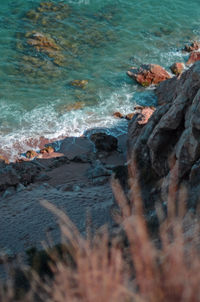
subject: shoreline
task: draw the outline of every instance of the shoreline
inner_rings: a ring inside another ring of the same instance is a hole
[[[129,123],[129,132],[116,138],[104,133],[109,132],[109,128],[89,129],[83,137],[68,137],[56,142],[60,147],[59,152],[44,153],[41,158],[36,158],[32,160],[20,160],[15,163],[6,164],[3,160],[0,160],[1,175],[0,180],[0,213],[4,218],[0,225],[2,232],[0,236],[0,249],[5,250],[9,259],[15,259],[15,254],[24,253],[28,248],[41,247],[41,241],[46,240],[47,233],[58,243],[60,239],[58,224],[56,218],[52,219],[52,214],[40,206],[40,200],[47,200],[63,210],[77,226],[83,235],[86,231],[86,213],[90,208],[94,230],[107,223],[112,227],[114,223],[112,216],[112,209],[115,205],[110,180],[113,176],[118,178],[124,189],[127,190],[127,161],[130,157],[126,155],[127,136],[128,134],[128,153],[135,148],[145,163],[147,143],[145,146],[141,133],[153,125],[155,126],[159,123],[152,124],[154,117],[159,116],[161,110],[169,107],[171,103],[164,100],[162,96],[169,98],[175,93],[173,86],[177,84],[181,76],[176,76],[161,83],[156,90],[162,95],[158,98],[164,102],[158,105],[159,110],[140,106],[132,117]],[[144,177],[151,175],[148,160],[145,166],[142,161],[142,172],[146,171]],[[192,68],[183,73],[183,77],[191,72]],[[167,85],[173,88],[171,95]],[[165,95],[166,88],[169,93]],[[137,149],[141,144],[142,148]],[[147,123],[150,118],[151,123]],[[56,144],[51,141],[51,145]]]

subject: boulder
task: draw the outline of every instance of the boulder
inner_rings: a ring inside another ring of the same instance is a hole
[[[159,65],[153,64],[149,64],[147,65],[143,65],[139,68],[133,68],[129,71],[127,72],[128,76],[132,78],[137,82],[144,87],[150,86],[150,85],[154,84],[154,85],[158,84],[163,81],[170,78],[171,77],[167,71],[162,67]]]
[[[48,146],[40,150],[40,153],[43,154],[50,154],[56,151],[54,149],[52,146]]]
[[[26,153],[26,157],[30,159],[32,159],[38,156],[38,153],[36,151],[32,150],[28,150]]]
[[[100,133],[95,133],[90,136],[90,140],[94,143],[97,150],[100,151],[108,151],[108,152],[112,151],[117,150],[118,144],[118,140],[114,136],[106,134],[107,133],[98,132]]]
[[[197,52],[195,51],[191,53],[187,62],[186,61],[186,65],[190,65],[194,63],[195,63],[195,62],[200,60],[200,52]]]
[[[115,118],[121,118],[119,119],[124,118],[124,115],[122,113],[118,112],[114,112],[113,115]]]
[[[192,52],[197,50],[200,49],[200,42],[199,41],[195,41],[193,42],[189,45],[186,45],[184,48],[184,50],[188,52]]]
[[[178,76],[184,71],[185,65],[184,63],[179,62],[172,64],[170,67],[170,68],[172,72],[173,73],[177,76]]]

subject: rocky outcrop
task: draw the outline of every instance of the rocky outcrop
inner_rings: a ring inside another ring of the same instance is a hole
[[[148,65],[143,65],[139,68],[133,68],[129,71],[127,72],[128,76],[132,78],[144,87],[150,86],[150,85],[154,84],[154,85],[158,84],[163,81],[170,78],[171,77],[167,71],[162,67],[158,65],[154,64],[150,64]]]
[[[188,52],[192,52],[197,50],[200,49],[200,42],[199,41],[195,41],[193,42],[189,45],[186,45],[184,49],[184,50]]]
[[[140,121],[137,122],[144,125],[148,120],[154,111],[155,109],[155,107],[151,106],[139,106],[139,105],[134,107],[134,111],[125,115],[119,112],[116,112],[112,115],[116,118],[121,118],[119,119],[125,118],[127,120],[131,120],[134,116],[139,114],[140,116]]]
[[[146,124],[141,124],[138,117],[133,118],[129,124],[129,129],[128,150],[129,158],[135,157],[141,176],[142,182],[146,182],[153,181],[161,183],[160,187],[162,191],[162,183],[166,188],[166,183],[169,184],[170,175],[175,168],[177,172],[177,182],[180,184],[187,180],[189,184],[195,183],[196,173],[200,178],[200,172],[197,173],[200,160],[200,62],[196,62],[190,69],[185,72],[178,78],[168,80],[160,84],[156,91],[159,105]]]
[[[191,64],[195,63],[195,62],[200,60],[200,52],[197,52],[195,51],[191,53],[187,62],[186,63],[187,65],[191,65]]]

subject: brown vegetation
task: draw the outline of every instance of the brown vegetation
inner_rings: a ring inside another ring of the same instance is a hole
[[[94,237],[88,235],[86,240],[81,236],[76,228],[64,213],[56,209],[44,200],[43,205],[55,213],[59,217],[61,230],[66,243],[71,248],[67,251],[72,255],[69,262],[69,257],[64,260],[52,259],[51,267],[54,277],[48,281],[35,276],[32,282],[32,290],[21,301],[54,301],[58,302],[71,301],[99,302],[138,301],[163,302],[167,301],[174,302],[178,301],[195,302],[200,300],[200,286],[199,227],[197,214],[191,214],[186,211],[185,206],[186,193],[183,188],[179,192],[179,204],[176,208],[177,191],[175,173],[172,177],[168,200],[168,214],[166,218],[159,206],[156,207],[160,221],[159,236],[149,235],[142,204],[135,165],[131,164],[129,168],[129,182],[130,188],[128,200],[117,180],[113,180],[113,191],[119,206],[116,216],[116,220],[125,231],[122,236],[109,236],[106,228],[101,229]],[[2,289],[0,296],[0,301],[14,301],[13,292],[10,288],[4,297]],[[125,236],[127,236],[129,244],[125,244]]]

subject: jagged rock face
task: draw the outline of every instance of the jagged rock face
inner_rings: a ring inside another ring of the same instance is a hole
[[[156,90],[159,105],[149,120],[147,124],[143,125],[139,125],[137,117],[130,122],[129,127],[128,152],[129,157],[135,156],[137,163],[142,174],[142,178],[149,177],[154,177],[156,180],[169,178],[170,169],[174,169],[174,167],[178,167],[178,178],[179,182],[190,179],[195,184],[194,177],[197,163],[200,158],[200,62],[196,62],[191,68],[182,74],[180,78],[175,77],[164,82],[162,82]]]

